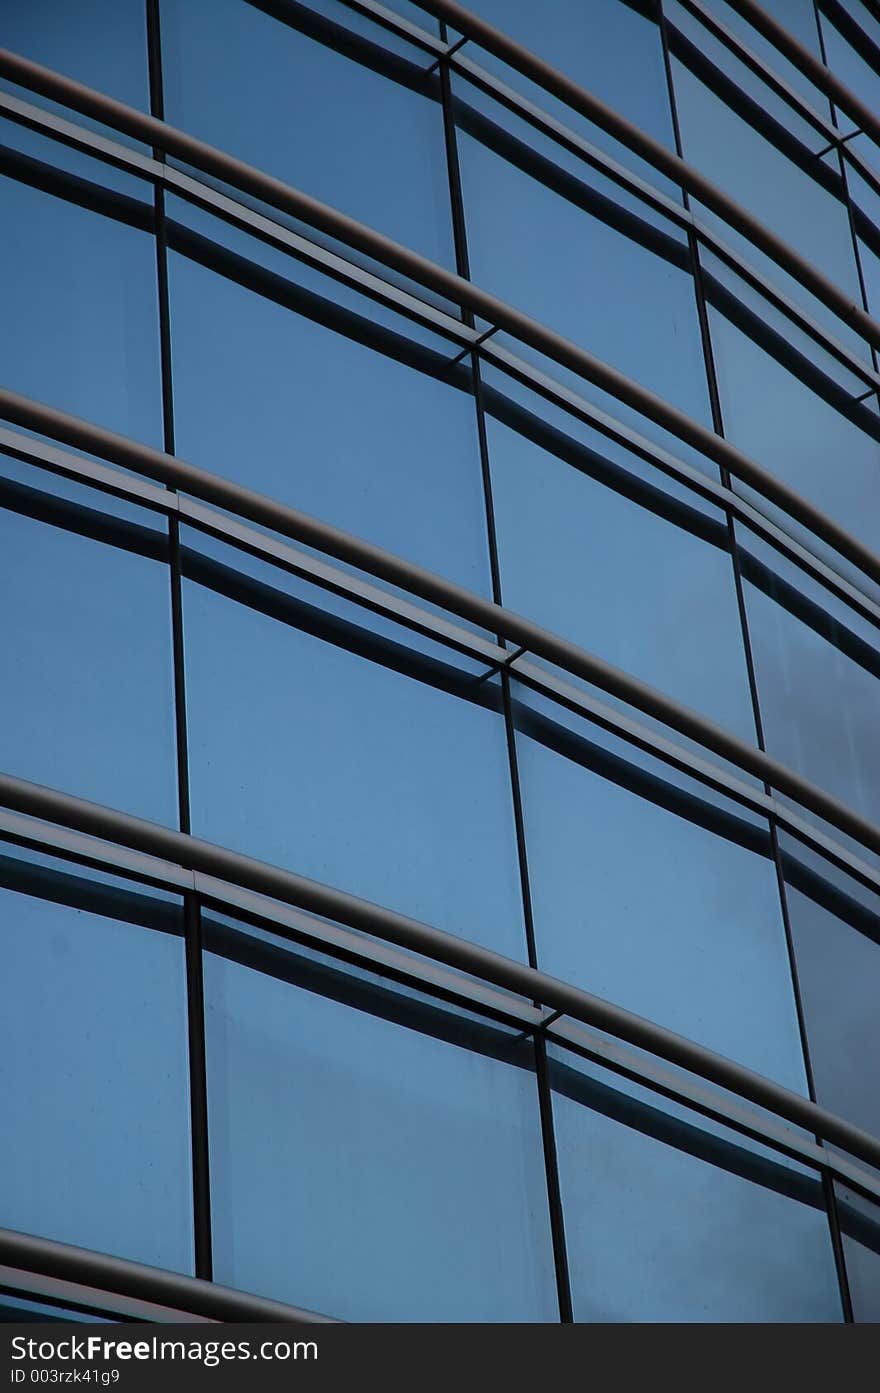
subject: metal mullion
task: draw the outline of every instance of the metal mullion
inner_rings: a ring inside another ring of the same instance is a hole
[[[196,1277],[210,1281],[213,1275],[204,998],[200,909],[195,895],[183,894],[192,1181],[194,1266]],[[169,514],[169,559],[179,820],[181,832],[191,832],[181,565],[179,520],[176,512]],[[168,254],[164,186],[156,179],[154,187],[164,449],[169,456],[175,453]],[[146,15],[151,115],[164,122],[164,105],[159,0],[146,0]],[[153,156],[161,168],[166,162],[163,148],[153,147]],[[177,493],[174,481],[168,479],[165,486]]]
[[[810,1046],[800,985],[776,823],[771,814],[768,821],[775,877],[793,997],[799,1042],[809,1097],[813,1102],[817,1102],[810,1050]],[[731,559],[750,698],[759,749],[766,750],[759,690],[751,638],[734,517],[728,508],[726,513]],[[715,429],[724,434],[723,416],[698,246],[694,245],[695,291],[699,307],[704,355]],[[820,1171],[828,1227],[844,1321],[852,1321],[852,1310],[832,1189],[825,1167]],[[660,23],[672,107],[675,112],[675,95],[665,22],[661,0]],[[721,473],[723,486],[732,489],[729,473],[722,468]],[[766,797],[772,797],[771,787],[765,782],[763,786]],[[821,1138],[814,1133],[817,1145],[821,1145]],[[688,8],[695,8],[684,0]],[[678,139],[677,118],[675,124]]]
[[[532,1035],[549,1219],[560,1322],[572,1323],[573,1311],[549,1079],[544,1040],[538,1032]],[[527,952],[530,966],[538,967],[520,784],[509,679],[502,668],[500,675],[503,714]],[[455,234],[457,270],[462,277],[470,279],[465,209],[459,163],[448,55],[444,54],[439,63],[451,201]],[[472,376],[484,498],[493,601],[501,607],[503,601],[485,413],[483,404],[479,344],[474,345],[471,354]],[[441,40],[447,41],[446,23],[440,22]],[[470,311],[463,311],[471,327],[476,327]],[[504,635],[497,635],[499,643],[506,648]]]

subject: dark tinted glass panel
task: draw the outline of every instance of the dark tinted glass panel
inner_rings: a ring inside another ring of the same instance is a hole
[[[0,370],[6,387],[151,444],[162,446],[155,257],[153,241],[144,231],[10,178],[0,178],[3,217],[0,226],[0,291],[6,322],[16,329],[0,338]]]
[[[539,143],[525,125],[518,124],[466,83],[456,83],[458,141],[472,277],[482,286],[699,418],[708,419],[705,378],[687,249],[683,235],[581,163],[568,157],[549,142]]]
[[[58,500],[46,475],[31,470],[24,485],[1,479],[4,473],[20,479],[22,467],[7,469],[0,456],[0,571],[5,602],[0,620],[5,658],[0,697],[0,764],[8,772],[166,823],[176,823],[176,780],[171,663],[170,588],[162,535],[140,522],[129,523],[102,512],[100,497],[80,489],[75,502]]]
[[[764,303],[745,294],[739,305],[734,297],[742,294],[742,283],[725,276],[715,260],[709,260],[707,280],[710,325],[725,431],[732,443],[870,545],[877,546],[880,493],[880,429],[876,410],[855,400],[865,385],[824,356],[788,323],[775,318]]]
[[[737,1136],[705,1132],[698,1118],[674,1111],[658,1097],[578,1063],[578,1072],[558,1062],[552,1066],[555,1122],[568,1252],[576,1320],[592,1322],[749,1322],[838,1321],[842,1317],[820,1181],[792,1171],[783,1161],[758,1160]]]
[[[548,714],[519,709],[517,745],[539,966],[803,1092],[805,1086],[790,968],[768,831],[739,812],[709,804],[707,791],[676,776],[586,723],[566,729]]]
[[[880,1208],[862,1197],[838,1185],[835,1186],[848,1282],[854,1318],[858,1322],[880,1322]]]
[[[526,1047],[498,1030],[468,1026],[449,1013],[426,1009],[422,1034],[412,1004],[349,982],[336,970],[308,990],[210,954],[206,958],[208,1072],[216,1279],[354,1320],[531,1321],[557,1318],[535,1083]],[[402,1006],[409,1026],[397,1017]]]
[[[880,819],[880,747],[877,736],[880,707],[880,648],[876,629],[749,533],[740,534],[747,609],[765,739],[768,750],[779,759],[872,820]]]
[[[877,1004],[880,987],[880,900],[786,834],[781,836],[788,908],[817,1100],[830,1110],[844,1116],[874,1135],[880,1134],[880,1097],[877,1090],[876,1067],[880,1045]]]
[[[0,1158],[0,1225],[178,1270],[192,1271],[192,1229],[183,940],[160,928],[175,929],[178,911],[140,891],[131,896],[70,873],[11,862],[6,848],[0,859],[0,920],[4,967],[0,1024],[0,1080],[4,1102],[4,1144]]]
[[[30,0],[25,3],[8,0],[2,8],[2,37],[4,46],[45,66],[59,71],[124,102],[145,109],[149,108],[146,25],[146,8],[142,0]]]
[[[184,586],[193,828],[209,838],[491,945],[520,958],[524,947],[504,725],[495,688],[458,669],[430,665],[409,650],[385,643],[365,627],[363,611],[336,622],[313,607],[321,600],[311,593],[300,607],[280,596],[281,576],[266,570],[248,593],[253,609],[207,587],[228,582],[202,567],[206,583]]]
[[[378,28],[369,40],[351,31],[349,13],[342,4],[324,6],[327,17],[317,16],[304,6],[278,6],[290,24],[240,0],[162,0],[166,119],[435,259],[452,265],[453,249],[438,77],[425,74],[430,62],[417,48],[388,53],[393,41]]]
[[[230,261],[224,276],[188,257],[171,254],[171,287],[176,444],[183,456],[487,594],[490,588],[485,508],[474,405],[467,368],[448,369],[457,347],[437,338],[414,340],[402,318],[391,320],[364,299],[355,299],[331,281],[305,276],[292,260],[274,262],[290,281],[275,272],[260,278],[259,267],[245,256]],[[198,251],[210,256],[208,244],[200,240]]]
[[[665,481],[634,458],[571,422],[578,439],[542,425],[537,413],[523,423],[533,439],[490,416],[488,428],[494,507],[504,604],[730,727],[747,740],[754,741],[754,727],[726,527],[722,517],[665,488]],[[491,409],[504,412],[499,396],[488,397]]]

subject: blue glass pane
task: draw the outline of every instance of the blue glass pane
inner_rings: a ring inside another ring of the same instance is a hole
[[[0,294],[7,323],[17,326],[0,339],[0,374],[6,387],[148,443],[161,447],[161,417],[155,248],[146,232],[11,179],[0,178],[3,217],[0,225]]]
[[[504,604],[666,692],[753,742],[755,734],[726,525],[722,516],[681,491],[666,490],[665,481],[630,455],[571,423],[572,436],[542,426],[537,414],[524,424],[537,441],[490,417],[488,431],[494,507]]]
[[[350,295],[328,279],[304,276],[293,261],[276,260],[288,280],[274,272],[258,283],[256,263],[238,257],[221,276],[191,258],[173,253],[170,259],[176,446],[182,456],[487,594],[490,587],[485,505],[474,404],[467,368],[448,373],[458,348],[434,336],[414,338],[401,318],[382,317],[368,301]],[[243,248],[253,256],[255,244]]]
[[[858,1322],[880,1322],[880,1208],[840,1185],[835,1185],[846,1269],[854,1319]]]
[[[208,1078],[216,1279],[348,1319],[394,1321],[539,1321],[557,1318],[535,1081],[522,1045],[524,1068],[479,1049],[518,1055],[509,1035],[483,1028],[456,1040],[456,1018],[447,1014],[446,1040],[356,1007],[208,954],[206,960]]]
[[[5,599],[0,626],[6,659],[0,694],[0,764],[7,772],[166,823],[176,823],[177,812],[169,580],[161,534],[140,524],[125,523],[101,512],[101,499],[86,490],[64,489],[79,498],[75,504],[56,501],[46,476],[33,469],[28,486],[0,483],[0,572]]]
[[[703,360],[686,241],[678,230],[583,164],[569,158],[548,142],[541,144],[524,124],[519,124],[467,84],[458,82],[456,115],[471,275],[482,286],[701,420],[709,420]]]
[[[586,6],[575,0],[559,0],[551,5],[536,6],[528,0],[479,0],[467,8],[519,43],[660,142],[674,150],[674,137],[661,40],[650,6],[632,5],[615,0],[593,0]],[[656,187],[680,198],[677,190],[657,170],[603,130],[484,49],[469,43],[461,56],[493,74],[538,107]]]
[[[404,49],[378,28],[370,40],[350,32],[351,16],[343,5],[325,6],[328,18],[313,15],[303,7],[277,7],[289,23],[240,0],[213,0],[209,7],[196,0],[162,0],[166,119],[436,260],[454,265],[450,209],[438,77],[425,74],[431,60],[417,49]]]
[[[800,1092],[805,1089],[792,980],[768,831],[738,810],[710,802],[708,791],[638,754],[634,749],[584,723],[566,729],[544,715],[519,708],[517,746],[539,967],[657,1022]]]
[[[880,1135],[880,1097],[877,1090],[875,1065],[880,1047],[877,1001],[880,986],[880,897],[860,887],[855,881],[783,833],[780,839],[790,922],[816,1097],[820,1104],[873,1134]]]
[[[78,907],[74,886],[83,879],[29,867],[32,882],[27,892],[0,888],[0,928],[5,972],[0,1015],[0,1085],[4,1101],[4,1144],[0,1158],[0,1225],[181,1271],[192,1272],[191,1174],[183,943],[179,937],[114,917],[113,899],[103,910],[94,905],[94,887],[84,886],[87,908]],[[137,892],[134,906],[153,905],[148,917],[171,931],[176,928],[176,911]],[[5,886],[12,875],[7,857],[0,859],[0,880]],[[20,867],[13,883],[24,881]]]
[[[858,302],[859,286],[848,220],[837,163],[824,163],[815,157],[826,142],[821,133],[812,132],[808,145],[786,132],[778,134],[776,144],[702,82],[679,58],[673,58],[673,73],[684,158],[838,286]],[[723,240],[839,337],[849,341],[854,336],[839,319],[804,290],[796,280],[713,213],[699,207],[698,218],[716,228]],[[754,102],[747,112],[752,120],[761,121],[760,110]]]
[[[575,1320],[590,1322],[774,1322],[840,1321],[841,1311],[828,1228],[819,1179],[792,1172],[784,1162],[758,1163],[739,1138],[729,1133],[724,1140],[704,1132],[696,1116],[685,1122],[658,1097],[579,1063],[576,1071],[556,1063],[552,1067],[553,1105]]]
[[[28,0],[23,4],[9,3],[3,5],[2,45],[45,66],[63,73],[124,102],[146,110],[150,109],[147,61],[146,7],[142,0]]]
[[[441,690],[416,654],[383,650],[381,639],[372,640],[362,611],[342,621],[322,616],[320,597],[312,594],[298,607],[279,597],[282,577],[269,571],[252,597],[261,610],[218,594],[209,584],[223,584],[203,569],[206,584],[185,583],[184,603],[193,830],[206,837],[469,937],[519,958],[525,953],[504,724],[494,688],[448,665],[441,677],[453,690]]]
[[[710,260],[707,281],[710,326],[726,437],[744,452],[869,545],[876,547],[880,533],[877,522],[880,497],[880,427],[875,409],[855,401],[865,384],[835,365],[790,324],[775,320],[759,299],[738,307],[730,292],[739,293],[741,283],[715,275],[719,263]],[[782,525],[791,533],[793,524],[786,518]],[[814,551],[817,545],[811,536],[807,543]]]
[[[768,750],[783,762],[870,819],[880,820],[880,744],[877,739],[880,668],[877,629],[753,536],[744,532],[741,541],[745,594],[765,740]]]

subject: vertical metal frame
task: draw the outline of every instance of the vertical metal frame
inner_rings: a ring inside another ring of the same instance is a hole
[[[193,893],[184,894],[184,926],[191,1139],[194,1267],[196,1277],[210,1281],[213,1275],[204,988],[200,902]],[[179,517],[172,511],[168,516],[170,601],[171,610],[179,822],[181,832],[191,833],[181,562]],[[164,186],[159,179],[153,183],[164,451],[174,456],[175,443],[171,345],[171,321]],[[151,116],[164,120],[160,0],[145,0]],[[164,165],[164,151],[154,146],[153,158]]]

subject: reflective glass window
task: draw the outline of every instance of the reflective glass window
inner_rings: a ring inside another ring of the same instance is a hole
[[[0,1085],[4,1102],[4,1143],[0,1157],[0,1225],[183,1272],[192,1272],[192,1223],[184,954],[176,906],[140,890],[129,892],[86,873],[15,859],[5,847],[0,856],[0,924],[4,965],[0,1027]]]
[[[184,608],[193,830],[201,835],[485,943],[513,957],[525,952],[504,724],[494,684],[475,684],[474,674],[438,661],[433,665],[401,642],[389,643],[370,630],[363,611],[345,611],[335,619],[321,610],[321,596],[287,597],[280,575],[264,568],[245,592],[212,564],[198,565],[202,583],[185,582]]]
[[[784,763],[870,819],[880,820],[880,746],[877,736],[880,707],[880,645],[876,628],[751,534],[740,533],[745,596],[766,748]]]
[[[564,727],[550,710],[519,706],[517,744],[538,964],[544,970],[693,1039],[801,1092],[805,1087],[792,981],[769,833],[741,810],[709,801],[708,791],[641,755],[621,741],[573,718]]]
[[[144,228],[100,214],[69,199],[6,177],[0,177],[3,217],[0,223],[0,293],[6,322],[16,329],[0,338],[0,369],[5,387],[153,445],[162,446],[155,247]],[[132,219],[144,217],[143,205],[127,211]]]
[[[396,1321],[543,1321],[557,1318],[535,1080],[526,1046],[498,1029],[468,1025],[449,1012],[425,1008],[425,1031],[418,1029],[411,1007],[404,1025],[390,992],[365,987],[358,996],[348,976],[330,969],[303,990],[293,963],[287,981],[210,953],[206,957],[206,1018],[215,1276],[221,1281],[349,1319]]]
[[[880,1097],[877,1089],[876,1068],[880,1047],[877,1002],[880,985],[880,899],[788,835],[781,832],[780,840],[786,884],[786,895],[814,1083],[819,1103],[873,1134],[880,1135]]]
[[[527,0],[479,0],[468,8],[506,34],[670,149],[674,149],[674,137],[662,47],[653,3],[629,3],[619,0],[593,0],[586,7],[575,0],[560,0],[552,5],[536,6]],[[601,128],[481,47],[468,42],[462,56],[497,77],[543,111],[657,187],[677,198],[681,194],[655,168]]]
[[[703,1131],[705,1124],[633,1085],[578,1062],[576,1070],[562,1057],[551,1065],[554,1117],[575,1319],[587,1322],[783,1322],[840,1321],[841,1311],[830,1239],[819,1179],[793,1171],[783,1160],[758,1160],[737,1135]]]
[[[73,3],[69,0],[28,0],[23,4],[9,3],[3,5],[3,45],[42,65],[61,72],[126,103],[149,110],[146,21],[146,7],[142,0],[87,0],[83,3]]]
[[[175,231],[177,216],[189,215],[175,202],[171,236],[192,254],[172,253],[170,260],[176,447],[182,456],[487,594],[490,586],[485,502],[469,368],[450,366],[459,349],[436,335],[417,334],[400,316],[391,316],[330,280],[303,272],[292,259],[274,258],[272,272],[250,259],[260,251],[251,241],[235,241],[243,254],[224,255],[221,274],[211,268],[211,242],[203,235]],[[199,222],[199,228],[216,235],[215,224]]]
[[[854,1318],[857,1322],[880,1322],[880,1208],[863,1197],[839,1185],[835,1186],[848,1283]]]
[[[453,265],[452,231],[438,77],[425,72],[431,61],[420,50],[403,46],[378,27],[370,39],[352,29],[349,11],[341,4],[325,5],[324,16],[302,6],[278,7],[276,14],[238,0],[162,0],[163,51],[166,119],[436,260]]]
[[[104,512],[99,494],[67,484],[59,498],[43,473],[0,459],[0,582],[5,600],[0,621],[4,659],[0,699],[0,766],[10,773],[162,822],[176,824],[177,812],[169,574],[164,564],[166,537],[136,513],[136,523]]]
[[[571,420],[568,433],[543,422],[541,406],[532,401],[533,412],[518,411],[506,394],[504,381],[494,374],[486,398],[493,501],[504,604],[539,623],[754,741],[754,726],[726,524],[722,516],[621,449]]]
[[[684,158],[858,302],[859,287],[847,212],[836,158],[820,160],[817,155],[827,142],[821,133],[788,123],[765,131],[755,126],[767,125],[760,105],[746,98],[737,111],[678,57],[673,57],[673,75]],[[717,229],[720,236],[753,266],[840,337],[850,341],[852,334],[836,316],[800,286],[796,280],[713,213],[700,206],[697,216]]]
[[[702,352],[685,234],[548,141],[537,140],[533,132],[464,82],[455,82],[458,141],[471,273],[477,283],[703,421],[709,419]]]
[[[835,364],[790,323],[774,317],[767,304],[745,292],[742,283],[724,274],[715,259],[708,259],[706,280],[711,335],[726,437],[768,471],[776,475],[858,537],[877,547],[880,495],[880,426],[875,408],[855,400],[866,388],[854,374]],[[816,542],[810,535],[807,544],[815,550]],[[789,532],[793,525],[787,518],[783,524]]]

